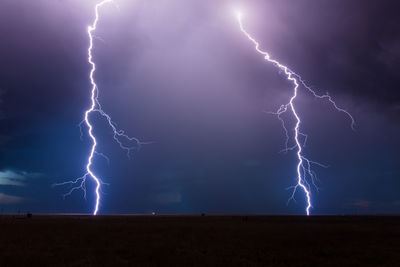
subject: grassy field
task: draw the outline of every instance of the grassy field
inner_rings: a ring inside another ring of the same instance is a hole
[[[31,217],[11,216],[0,216],[0,266],[225,266],[400,266],[400,217],[394,216],[224,216],[100,216],[95,217],[71,215],[61,216],[35,216]]]

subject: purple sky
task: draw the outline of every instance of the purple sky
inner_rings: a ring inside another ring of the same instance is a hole
[[[169,213],[304,213],[304,200],[302,194],[296,195],[298,201],[285,205],[291,191],[284,190],[295,183],[295,158],[293,153],[279,154],[284,145],[284,133],[278,120],[262,111],[275,111],[291,95],[291,84],[272,66],[264,62],[240,31],[233,10],[240,7],[243,11],[245,28],[262,43],[262,48],[297,72],[320,93],[329,92],[341,106],[350,111],[356,120],[356,132],[351,131],[349,119],[326,103],[316,100],[302,90],[296,104],[303,117],[303,132],[309,133],[309,142],[305,152],[310,158],[331,166],[327,169],[318,169],[320,192],[313,190],[313,214],[336,213],[398,213],[400,209],[399,125],[400,97],[398,89],[400,60],[399,14],[395,8],[395,1],[310,1],[220,1],[154,0],[138,1],[116,0],[120,10],[111,5],[102,9],[94,53],[98,69],[96,76],[100,89],[100,99],[104,108],[124,130],[145,141],[155,141],[129,158],[112,141],[109,129],[100,118],[93,118],[100,143],[99,149],[110,157],[110,165],[101,159],[96,160],[96,171],[110,186],[105,188],[101,213],[138,213],[154,211]],[[83,172],[90,143],[86,136],[80,141],[78,125],[89,102],[89,90],[87,54],[88,41],[86,30],[93,18],[93,7],[97,1],[3,0],[0,4],[0,116],[0,208],[10,213],[19,209],[37,212],[91,212],[93,202],[92,184],[88,184],[88,201],[83,200],[81,192],[62,200],[63,188],[52,188],[51,184],[80,176]]]

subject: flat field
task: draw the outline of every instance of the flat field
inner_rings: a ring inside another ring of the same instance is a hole
[[[0,266],[225,266],[400,266],[400,216],[260,216],[218,215],[192,216],[170,215],[140,216],[136,215],[126,216],[101,216],[65,215],[56,216],[34,215],[31,219],[22,216],[2,215],[0,219]]]

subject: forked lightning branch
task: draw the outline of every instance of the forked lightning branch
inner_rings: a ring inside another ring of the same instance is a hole
[[[287,80],[289,80],[293,85],[293,93],[287,103],[281,105],[279,109],[275,112],[268,112],[275,115],[281,122],[286,136],[285,147],[284,151],[296,151],[297,160],[296,171],[296,184],[292,187],[293,189],[291,197],[289,200],[293,199],[297,190],[300,189],[304,192],[306,200],[306,206],[305,211],[308,216],[312,207],[311,190],[312,184],[315,188],[316,173],[313,171],[312,166],[315,165],[322,167],[328,167],[315,161],[310,160],[304,155],[303,148],[308,136],[301,131],[301,116],[296,109],[295,101],[298,96],[298,92],[299,88],[303,87],[315,97],[320,99],[324,99],[333,105],[336,110],[345,114],[348,116],[351,122],[351,127],[354,131],[355,121],[349,112],[339,107],[333,99],[328,94],[320,95],[310,88],[299,75],[294,72],[289,68],[273,58],[266,52],[260,49],[260,44],[245,30],[242,19],[243,15],[239,12],[237,12],[237,19],[242,32],[254,46],[256,51],[263,56],[264,59],[275,66],[285,74]],[[290,138],[286,123],[282,116],[287,112],[291,112],[296,122],[293,130],[294,132],[294,137],[293,137],[295,145],[291,147],[288,147],[289,139]],[[302,137],[304,141],[301,140]]]

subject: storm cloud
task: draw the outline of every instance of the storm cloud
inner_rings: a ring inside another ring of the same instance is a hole
[[[279,121],[264,111],[275,111],[291,94],[291,86],[281,73],[262,59],[239,30],[233,11],[239,7],[243,12],[246,29],[259,40],[263,49],[301,75],[318,93],[328,92],[355,117],[357,125],[355,132],[351,130],[348,118],[337,112],[327,103],[318,101],[302,90],[297,105],[303,119],[303,131],[310,135],[305,152],[310,158],[331,166],[327,169],[317,169],[320,191],[313,191],[313,213],[340,213],[353,212],[347,203],[399,203],[400,178],[398,165],[400,102],[398,70],[400,66],[399,13],[395,7],[396,1],[330,1],[326,0],[212,1],[156,0],[138,1],[116,0],[119,8],[109,4],[102,11],[95,44],[94,57],[98,66],[96,74],[102,106],[126,132],[152,144],[145,146],[130,159],[113,143],[110,131],[99,117],[93,117],[99,142],[99,150],[111,158],[110,164],[100,158],[95,163],[96,172],[110,185],[105,186],[101,210],[105,213],[149,212],[182,213],[303,213],[303,196],[298,193],[296,203],[285,204],[291,193],[286,189],[295,183],[295,159],[293,153],[279,154],[284,145],[284,134]],[[81,142],[78,125],[89,102],[89,89],[87,55],[87,26],[92,20],[95,1],[3,0],[0,4],[0,87],[2,94],[0,108],[0,168],[4,183],[19,183],[25,185],[12,189],[0,189],[3,195],[16,195],[36,201],[23,201],[24,207],[40,212],[87,212],[91,210],[93,184],[88,184],[88,202],[83,201],[82,194],[77,193],[63,201],[63,188],[52,188],[50,184],[82,176],[90,142],[85,134]],[[21,172],[7,174],[7,170],[23,170],[27,173],[42,173],[43,177],[31,183],[17,177]],[[383,212],[399,212],[399,205],[387,205]],[[379,205],[369,205],[367,212],[379,212]]]

